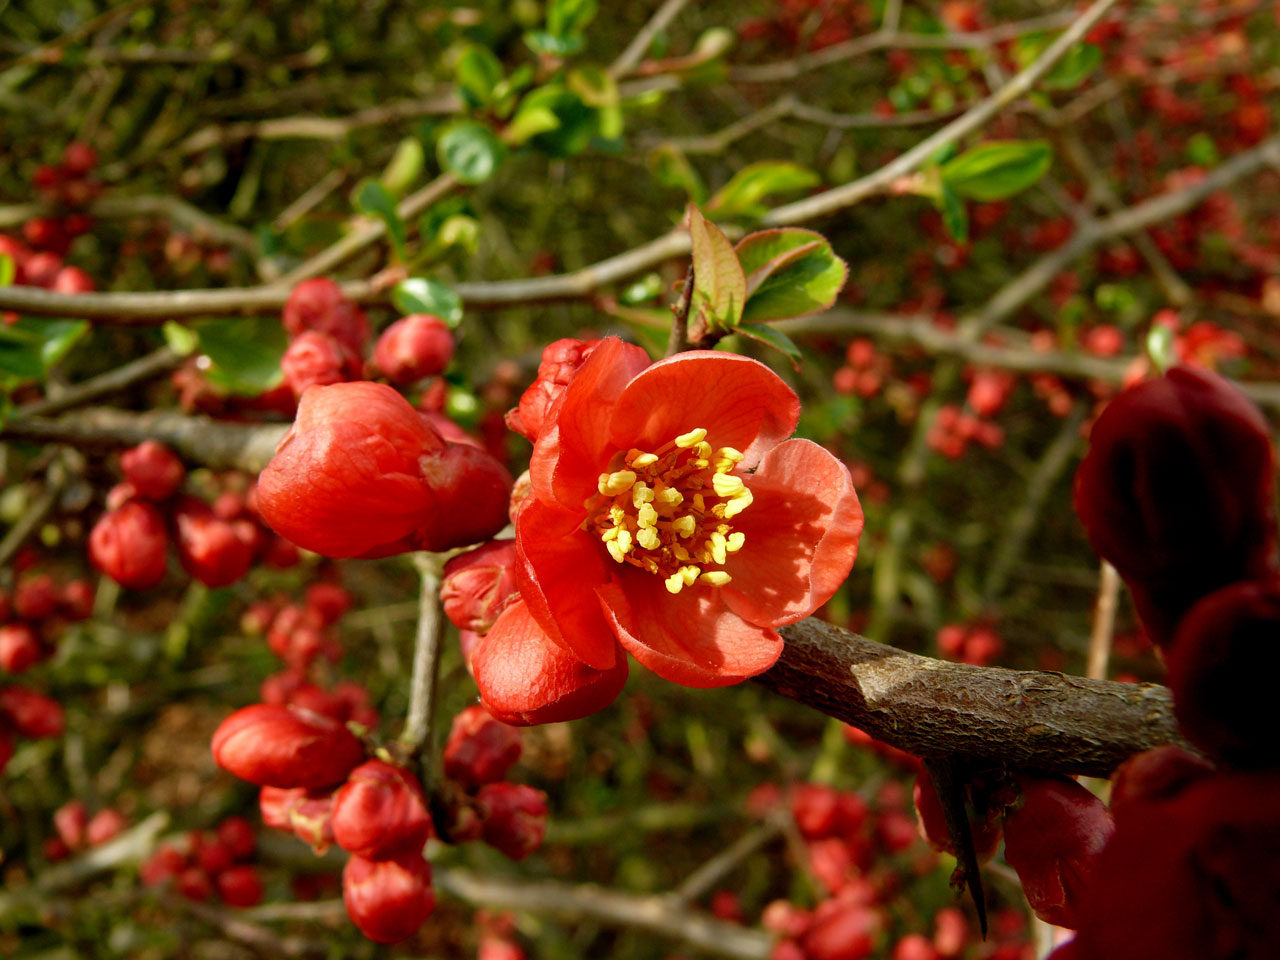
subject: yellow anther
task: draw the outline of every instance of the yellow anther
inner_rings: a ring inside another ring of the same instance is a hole
[[[697,580],[702,571],[696,566],[691,565],[681,566],[678,573],[686,586],[690,586]]]
[[[712,476],[712,485],[717,495],[721,497],[730,498],[738,497],[746,489],[740,477],[733,475],[717,473]]]
[[[712,456],[713,450],[710,444],[704,440],[697,444],[697,456],[704,460],[709,460]]]
[[[680,504],[684,498],[682,493],[677,488],[669,486],[663,486],[657,490],[655,499],[659,502],[667,505],[674,506]]]
[[[678,560],[684,563],[692,558],[687,549],[682,545],[678,543],[673,543],[670,547],[671,553]]]
[[[607,543],[617,538],[619,527],[611,527],[603,532],[601,536],[601,540]]]
[[[606,496],[617,496],[630,490],[636,481],[637,477],[636,473],[630,470],[621,470],[602,477],[599,483],[599,491]]]
[[[616,539],[611,540],[606,543],[607,550],[616,562],[620,563],[624,562],[627,552],[622,549]]]
[[[729,519],[737,515],[750,506],[753,501],[753,497],[749,489],[744,488],[741,493],[729,500],[725,507],[723,515],[725,519]]]
[[[676,518],[672,522],[672,528],[680,537],[685,538],[691,537],[695,531],[696,526],[696,522],[693,516],[686,515]]]
[[[617,505],[612,505],[609,510],[610,521],[616,526],[621,526],[625,525],[626,513],[624,508]]]
[[[726,562],[727,550],[727,540],[724,534],[717,531],[712,533],[707,543],[712,557],[715,563],[722,564]]]
[[[722,571],[711,571],[701,574],[698,578],[698,582],[711,586],[716,587],[724,586],[732,580],[730,575]]]
[[[641,547],[647,550],[655,550],[659,548],[661,544],[661,540],[657,530],[651,527],[644,527],[637,532],[636,536],[636,540]]]
[[[731,447],[721,447],[716,452],[716,457],[725,459],[735,463],[741,462],[745,459],[744,455],[736,449]]]
[[[705,428],[695,428],[694,430],[676,437],[674,441],[675,446],[682,448],[690,448],[699,444],[705,439],[707,432]]]
[[[669,593],[674,595],[680,593],[685,584],[680,571],[676,572],[664,580],[664,584]]]
[[[726,551],[729,553],[734,553],[741,549],[745,542],[745,534],[742,532],[733,532],[728,535],[726,541]]]
[[[642,504],[652,502],[655,498],[655,492],[653,488],[649,487],[642,481],[638,481],[632,489],[632,502],[635,507],[640,508]]]
[[[694,495],[692,499],[694,511],[700,514],[705,512],[706,508],[704,498],[702,494],[699,493]]]
[[[655,527],[658,517],[657,510],[649,503],[644,503],[640,505],[637,514],[637,523],[642,528],[651,528]]]
[[[628,465],[639,468],[643,468],[657,462],[660,458],[655,454],[641,451],[634,448],[628,452],[625,459]]]

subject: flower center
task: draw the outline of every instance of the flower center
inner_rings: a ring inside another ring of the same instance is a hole
[[[728,584],[732,577],[721,569],[706,569],[723,565],[728,555],[742,549],[746,534],[734,531],[729,521],[752,503],[752,494],[734,470],[744,456],[732,447],[712,448],[702,427],[672,439],[653,453],[635,449],[614,456],[613,470],[599,475],[598,494],[585,503],[589,513],[583,528],[596,530],[615,562],[627,563],[663,577],[666,589],[674,595],[696,582],[713,586]]]

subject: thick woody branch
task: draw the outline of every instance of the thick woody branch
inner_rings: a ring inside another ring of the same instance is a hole
[[[780,630],[786,641],[779,663],[756,680],[780,694],[854,726],[902,750],[926,758],[954,757],[1069,774],[1105,776],[1130,755],[1167,743],[1182,743],[1173,713],[1171,694],[1165,686],[1093,680],[1051,672],[981,667],[932,659],[870,641],[849,631],[810,618]]]

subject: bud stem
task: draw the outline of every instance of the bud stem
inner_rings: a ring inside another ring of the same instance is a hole
[[[425,792],[429,793],[434,739],[434,714],[442,633],[442,620],[439,594],[442,565],[439,554],[424,551],[415,554],[414,559],[421,576],[421,588],[410,692],[410,700],[405,728],[399,742],[407,753],[419,757],[418,773]]]

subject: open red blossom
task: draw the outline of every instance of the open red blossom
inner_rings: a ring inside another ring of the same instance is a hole
[[[711,687],[736,683],[772,667],[783,647],[776,627],[798,621],[827,600],[845,579],[853,562],[864,518],[847,468],[823,448],[806,440],[788,440],[800,413],[797,397],[768,367],[748,358],[710,351],[686,352],[651,365],[642,349],[608,338],[597,346],[552,407],[537,439],[530,467],[531,491],[516,519],[520,603],[503,611],[472,663],[487,704],[485,671],[501,657],[484,657],[484,650],[529,643],[531,621],[549,641],[595,672],[613,670],[626,651],[659,676],[688,686]]]
[[[278,533],[302,547],[330,557],[384,556],[416,549],[440,551],[486,539],[504,526],[511,479],[503,466],[486,452],[469,445],[447,443],[399,393],[384,384],[356,382],[310,387],[301,399],[295,423],[278,445],[275,457],[260,476],[256,499],[262,519]]]

